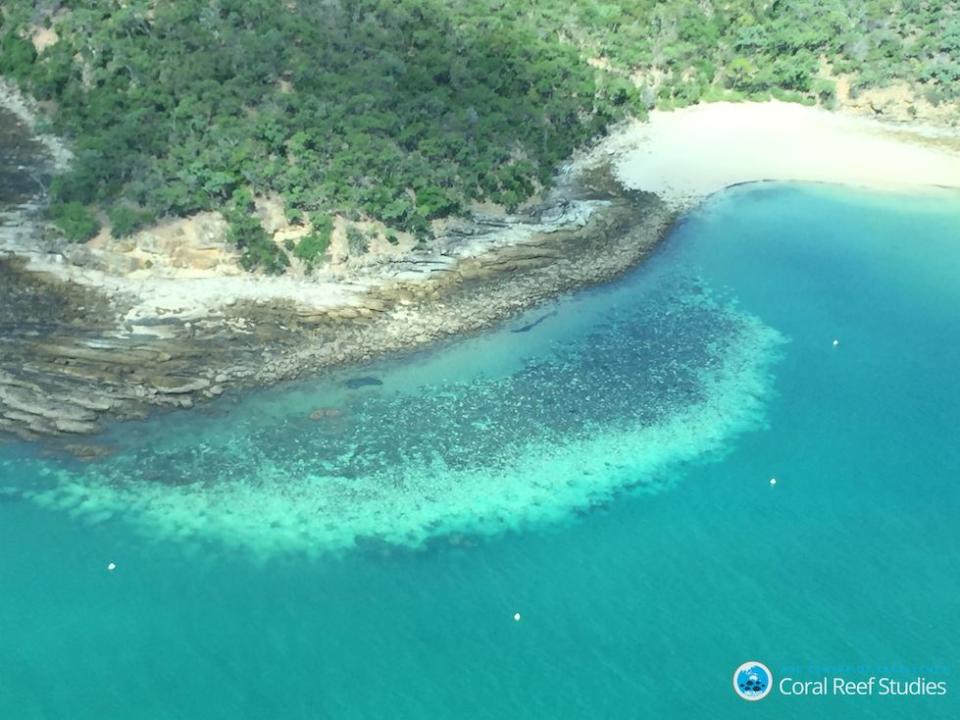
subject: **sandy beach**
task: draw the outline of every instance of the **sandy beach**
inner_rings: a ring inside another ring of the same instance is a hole
[[[960,187],[960,135],[947,130],[892,124],[801,105],[773,101],[761,103],[716,103],[695,106],[672,112],[653,112],[647,123],[633,123],[612,134],[601,146],[603,152],[616,157],[616,173],[627,187],[655,193],[672,204],[685,205],[735,184],[767,180],[839,183],[881,189],[908,191],[931,186]]]

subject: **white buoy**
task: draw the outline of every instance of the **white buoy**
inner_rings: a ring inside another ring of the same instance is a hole
[[[777,483],[777,479],[774,477],[769,480],[769,484],[774,487]]]
[[[111,571],[115,571],[117,566],[114,562],[110,562],[107,566],[107,570],[113,572]]]
[[[834,348],[837,348],[839,345],[840,344],[838,339],[834,339],[832,344]]]
[[[518,612],[513,615],[513,619],[518,622],[521,620],[521,614]]]

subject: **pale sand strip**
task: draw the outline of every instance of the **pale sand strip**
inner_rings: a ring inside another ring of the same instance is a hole
[[[656,193],[669,202],[683,206],[734,184],[764,180],[826,182],[893,190],[914,190],[927,186],[960,187],[960,135],[948,131],[894,125],[799,105],[772,101],[761,103],[719,103],[700,105],[672,112],[653,112],[648,123],[633,123],[612,134],[598,149],[604,155],[619,155],[616,173],[629,188]]]

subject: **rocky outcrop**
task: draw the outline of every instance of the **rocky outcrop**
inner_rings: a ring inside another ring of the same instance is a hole
[[[301,280],[262,292],[271,281],[250,277],[230,278],[218,303],[182,310],[175,297],[188,279],[169,280],[161,302],[145,306],[130,283],[116,284],[102,269],[106,259],[155,250],[171,257],[182,250],[217,253],[215,219],[202,226],[153,229],[154,237],[141,248],[112,248],[109,241],[73,252],[64,262],[89,254],[93,269],[72,273],[39,272],[18,257],[0,255],[0,429],[29,439],[61,437],[61,450],[92,460],[103,451],[95,442],[77,442],[74,436],[95,434],[111,419],[142,418],[153,410],[190,408],[235,388],[266,384],[349,363],[364,363],[382,355],[479,330],[557,294],[615,276],[635,264],[654,247],[673,217],[656,198],[622,195],[604,172],[583,174],[583,184],[568,183],[548,202],[522,216],[482,215],[450,223],[431,245],[348,273]],[[318,408],[310,417],[334,423],[340,415],[336,408]],[[358,391],[379,381],[360,372],[349,382]]]

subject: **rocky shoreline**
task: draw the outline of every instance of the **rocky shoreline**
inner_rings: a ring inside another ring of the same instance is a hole
[[[451,224],[431,247],[371,268],[361,268],[343,283],[348,290],[335,302],[313,302],[310,284],[283,286],[283,292],[226,295],[188,311],[146,310],[135,285],[122,283],[108,272],[78,268],[68,257],[43,246],[36,206],[26,204],[7,211],[5,253],[0,253],[0,432],[27,440],[47,439],[76,456],[92,457],[105,450],[89,439],[110,421],[144,417],[154,410],[190,408],[234,389],[257,387],[308,375],[326,368],[366,362],[390,353],[414,349],[488,327],[551,297],[620,275],[651,253],[677,214],[653,195],[625,191],[614,179],[608,161],[601,159],[577,164],[543,203],[511,218],[479,215]],[[234,289],[258,284],[257,278],[230,278]]]
[[[471,216],[444,224],[429,245],[406,244],[381,252],[331,261],[313,273],[294,272],[279,278],[243,273],[223,236],[223,219],[214,213],[159,225],[116,242],[106,233],[84,245],[67,245],[42,220],[43,186],[57,164],[26,119],[6,121],[0,136],[0,432],[29,440],[52,439],[74,454],[94,455],[103,450],[77,437],[97,435],[110,420],[141,418],[156,410],[190,408],[233,390],[263,386],[422,347],[481,330],[548,299],[620,275],[651,253],[681,211],[709,194],[733,184],[761,179],[840,183],[914,191],[935,184],[960,188],[952,135],[937,134],[937,146],[888,125],[782,103],[741,104],[717,103],[668,114],[654,113],[646,124],[624,124],[595,146],[578,153],[542,200],[511,216],[496,208],[476,208]],[[290,228],[270,227],[270,199],[265,197],[263,223],[276,239]],[[30,109],[21,101],[18,117]]]

